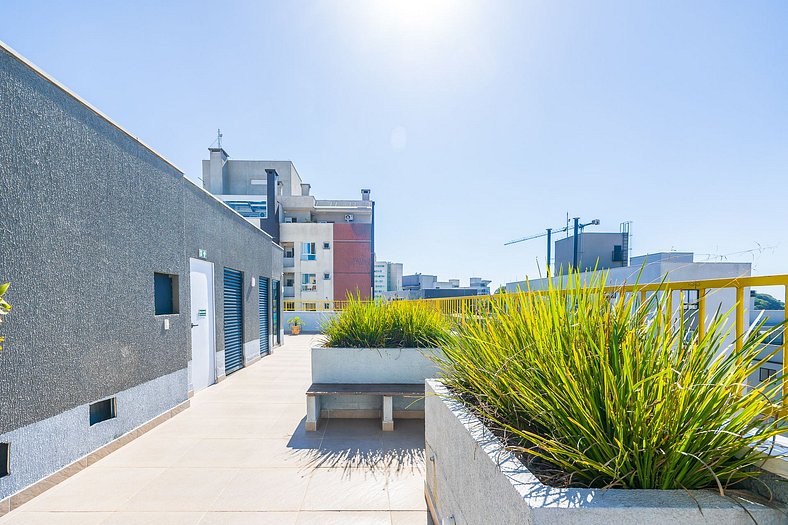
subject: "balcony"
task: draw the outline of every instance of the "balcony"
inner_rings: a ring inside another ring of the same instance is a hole
[[[283,260],[283,267],[286,268],[293,268],[294,266],[294,257],[290,256],[292,257],[284,257]]]
[[[295,297],[294,291],[294,287],[292,286],[283,286],[283,297],[286,298],[291,298]]]

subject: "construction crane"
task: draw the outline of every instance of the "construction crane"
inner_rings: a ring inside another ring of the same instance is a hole
[[[509,245],[546,236],[547,238],[547,268],[549,272],[551,258],[552,238],[552,234],[568,231],[570,227],[568,223],[564,228],[547,228],[545,232],[509,241],[503,245]],[[600,219],[594,219],[590,222],[586,223],[580,223],[580,218],[576,216],[573,220],[574,239],[573,254],[573,268],[578,267],[579,241],[579,236],[585,227],[592,225],[600,225]]]

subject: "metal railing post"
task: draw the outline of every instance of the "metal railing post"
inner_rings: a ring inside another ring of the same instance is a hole
[[[737,284],[736,289],[736,319],[735,332],[736,338],[735,347],[737,351],[741,350],[743,346],[744,322],[744,288],[741,284]]]
[[[786,358],[788,355],[788,330],[784,323],[782,331],[782,393],[783,394],[782,401],[782,409],[784,412],[787,408],[788,388],[788,363],[786,363]],[[784,320],[788,321],[788,283],[784,287]]]

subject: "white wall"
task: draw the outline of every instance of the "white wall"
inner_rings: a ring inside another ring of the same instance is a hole
[[[280,228],[280,237],[282,242],[292,242],[294,246],[294,268],[285,268],[285,273],[294,272],[295,276],[295,300],[311,301],[333,300],[334,294],[333,252],[334,248],[333,237],[333,225],[318,223],[281,223]],[[317,291],[301,291],[301,276],[305,273],[316,274]],[[302,242],[315,242],[316,261],[301,261]],[[324,242],[330,243],[330,249],[323,249]],[[324,280],[324,273],[329,273],[330,279]]]
[[[323,324],[328,320],[338,315],[336,311],[285,311],[283,318],[285,329],[285,333],[290,333],[290,326],[287,322],[295,317],[299,318],[302,328],[302,333],[321,333]]]

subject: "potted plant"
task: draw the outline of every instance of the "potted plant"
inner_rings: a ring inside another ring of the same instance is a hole
[[[772,356],[761,344],[774,333],[753,329],[738,349],[725,347],[725,315],[717,315],[706,324],[704,334],[670,309],[667,293],[656,293],[642,304],[634,293],[611,300],[603,273],[584,281],[571,275],[566,285],[553,285],[546,291],[505,295],[491,305],[489,315],[465,318],[444,346],[441,381],[427,380],[425,442],[427,458],[426,494],[436,524],[453,515],[466,523],[785,523],[785,501],[768,501],[748,491],[744,497],[735,496],[748,487],[762,493],[771,476],[761,476],[762,450],[784,430],[788,417],[781,409],[781,376],[746,389],[747,380]],[[775,482],[774,498],[785,491]]]
[[[291,335],[299,335],[301,332],[301,322],[300,317],[296,316],[286,321],[290,325],[291,331]]]
[[[450,320],[431,304],[417,301],[364,301],[356,297],[350,297],[346,305],[340,313],[326,322],[322,327],[324,338],[321,345],[312,348],[312,384],[380,384],[423,385],[426,378],[435,376],[439,371],[435,356],[440,354],[440,344],[449,335]],[[342,417],[376,417],[381,409],[379,396],[359,396],[353,399],[329,397],[322,400],[322,413]],[[423,400],[420,395],[417,399],[403,397],[394,400],[393,417],[423,417]]]

